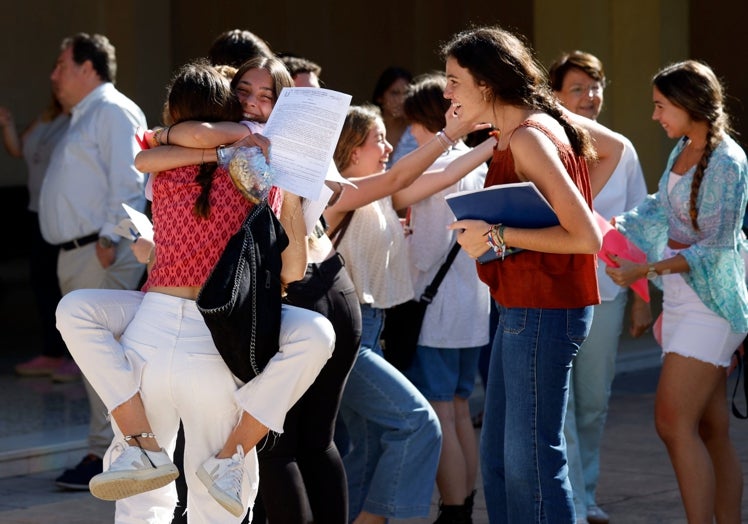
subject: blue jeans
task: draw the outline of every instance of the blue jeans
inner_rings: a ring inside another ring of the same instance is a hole
[[[612,382],[615,376],[615,364],[628,292],[623,292],[613,299],[594,306],[594,317],[589,334],[574,361],[571,374],[567,411],[564,425],[569,467],[569,475],[574,495],[574,502],[577,515],[585,517],[588,507],[596,505],[595,494],[599,473],[600,445],[607,414]]]
[[[348,479],[350,521],[354,519],[362,510],[389,518],[410,518],[428,515],[441,448],[441,431],[437,416],[427,401],[407,379],[381,356],[378,341],[383,319],[383,311],[362,305],[362,344],[343,393],[340,414],[348,432],[352,449],[343,459]]]
[[[572,361],[588,333],[592,318],[592,307],[572,309],[539,309],[505,308],[499,305],[499,322],[491,354],[480,448],[482,474],[489,519],[492,524],[505,523],[574,523],[575,516],[568,473],[563,426],[568,394],[569,378]]]

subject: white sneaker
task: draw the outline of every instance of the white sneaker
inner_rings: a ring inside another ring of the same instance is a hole
[[[177,468],[163,449],[159,451],[148,451],[136,446],[130,446],[126,444],[119,444],[125,450],[111,463],[109,469],[93,477],[89,483],[90,492],[96,497],[103,500],[117,500],[128,497],[165,486],[179,476],[179,472]]]
[[[231,458],[221,459],[212,456],[204,462],[197,472],[198,477],[208,489],[209,493],[219,504],[236,517],[242,517],[246,509],[242,502],[241,491],[244,472],[244,451],[240,444],[236,452]]]
[[[608,524],[610,520],[609,515],[597,505],[592,505],[587,508],[587,521],[591,524]]]

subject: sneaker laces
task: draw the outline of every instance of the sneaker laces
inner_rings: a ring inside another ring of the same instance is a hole
[[[225,491],[235,494],[237,499],[240,499],[242,483],[245,472],[244,465],[244,461],[245,455],[242,446],[238,444],[237,451],[231,458],[226,467],[226,474],[220,477],[221,488]]]
[[[116,461],[130,446],[122,441],[117,441],[113,447],[109,455],[109,459],[108,463],[107,470],[111,469],[112,463]]]
[[[112,465],[121,459],[127,453],[134,449],[140,452],[138,457],[142,464],[141,468],[143,467],[147,468],[149,466],[157,470],[157,467],[152,460],[146,451],[146,450],[139,446],[132,446],[119,440],[114,446],[109,456],[108,470],[112,470]],[[143,459],[144,456],[145,462]]]

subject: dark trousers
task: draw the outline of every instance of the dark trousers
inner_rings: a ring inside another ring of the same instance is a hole
[[[43,344],[42,355],[50,357],[58,357],[69,356],[67,349],[56,326],[56,309],[61,297],[61,293],[57,275],[57,263],[59,248],[46,242],[42,236],[37,213],[29,211],[28,216],[30,235],[30,277],[32,290],[36,303]]]
[[[359,304],[355,289],[339,254],[319,264],[310,264],[304,279],[289,286],[287,300],[290,304],[319,312],[330,320],[336,331],[336,345],[332,356],[310,388],[287,414],[284,424],[284,433],[274,441],[270,438],[263,448],[259,449],[260,483],[258,502],[255,506],[255,524],[264,522],[265,514],[270,524],[284,524],[314,522],[334,524],[346,524],[348,512],[346,476],[340,455],[333,441],[334,426],[345,382],[357,354],[361,336],[361,318]]]

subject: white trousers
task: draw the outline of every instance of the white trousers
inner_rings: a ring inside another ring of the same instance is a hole
[[[105,289],[135,289],[146,267],[137,261],[130,247],[131,241],[123,239],[117,244],[115,263],[107,268],[102,267],[96,255],[96,243],[91,243],[79,248],[68,250],[60,250],[58,259],[57,270],[61,291],[64,296],[73,290],[90,288]],[[88,451],[99,457],[103,456],[113,437],[112,431],[104,404],[87,379],[83,378],[89,402],[90,414],[88,440]]]
[[[140,391],[149,421],[158,440],[168,453],[173,454],[180,418],[185,430],[184,466],[188,491],[187,507],[189,523],[241,522],[215,503],[195,474],[201,463],[222,448],[243,409],[276,432],[281,432],[285,414],[312,383],[332,352],[335,332],[327,319],[313,312],[283,305],[279,353],[272,358],[261,375],[244,385],[231,374],[218,353],[207,328],[193,301],[161,294],[106,290],[80,290],[65,296],[58,307],[58,326],[64,338],[75,350],[73,356],[110,411]],[[173,485],[118,501],[115,522],[170,522],[177,498]],[[256,494],[258,476],[255,450],[247,450],[245,483],[243,487],[244,503],[249,508]],[[123,436],[114,423],[115,439],[105,459],[105,469],[115,457]]]

